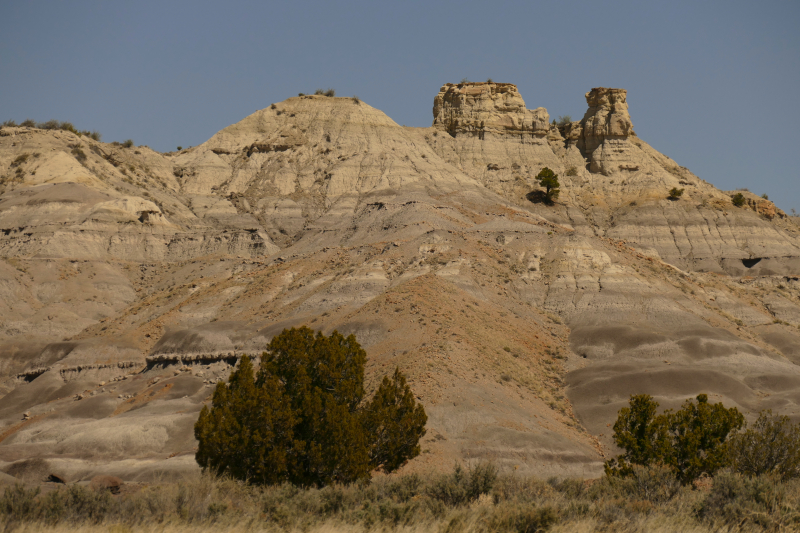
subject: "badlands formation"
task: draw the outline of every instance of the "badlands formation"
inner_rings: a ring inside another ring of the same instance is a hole
[[[451,468],[454,461],[492,460],[505,469],[544,476],[597,476],[613,449],[610,427],[631,394],[650,393],[666,408],[703,392],[752,416],[763,408],[800,418],[800,232],[793,221],[771,203],[745,191],[746,205],[734,207],[729,196],[648,145],[635,134],[624,89],[595,88],[586,94],[588,109],[582,120],[556,127],[544,108],[528,109],[514,84],[463,83],[444,85],[434,100],[432,127],[407,129],[358,99],[303,95],[270,105],[187,150],[164,154],[142,147],[102,143],[67,132],[15,127],[0,130],[0,470],[35,480],[52,472],[71,481],[108,473],[129,481],[163,479],[196,471],[192,427],[215,382],[226,377],[239,354],[260,354],[271,337],[290,325],[355,334],[368,353],[367,384],[374,388],[382,375],[401,367],[430,416],[422,454],[404,468],[409,472]],[[545,165],[558,173],[563,192],[554,206],[535,202],[535,176]],[[666,198],[672,187],[686,190],[677,201]]]

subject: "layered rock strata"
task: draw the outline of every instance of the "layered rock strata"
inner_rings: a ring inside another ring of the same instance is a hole
[[[652,393],[666,407],[702,392],[751,414],[765,408],[800,418],[800,239],[798,229],[768,202],[748,193],[744,208],[632,134],[623,90],[594,89],[586,96],[591,108],[584,119],[559,130],[549,125],[545,110],[529,112],[514,86],[505,84],[447,84],[436,98],[432,128],[402,128],[381,112],[356,99],[303,96],[273,104],[220,131],[201,146],[168,155],[29,128],[0,128],[0,463],[0,467],[36,455],[57,462],[75,479],[105,472],[130,480],[196,471],[192,425],[217,380],[226,379],[240,354],[258,355],[282,328],[302,325],[354,334],[367,351],[367,388],[375,388],[383,375],[400,366],[430,416],[424,450],[408,470],[449,469],[454,460],[490,459],[509,469],[542,475],[600,476],[604,458],[614,452],[608,427],[631,394]],[[555,205],[534,204],[527,197],[544,165],[558,172],[563,194]],[[671,187],[686,189],[679,201],[665,198]]]
[[[442,128],[452,136],[462,135],[475,136],[483,140],[488,136],[506,135],[530,136],[542,139],[550,129],[549,116],[545,108],[540,107],[533,110],[526,109],[525,104],[515,85],[507,83],[479,82],[464,82],[457,84],[444,84],[435,98],[433,110],[434,119],[433,126]]]

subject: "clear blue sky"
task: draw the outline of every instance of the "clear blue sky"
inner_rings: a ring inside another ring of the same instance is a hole
[[[162,151],[201,143],[222,128],[271,103],[318,88],[335,88],[338,95],[356,95],[403,125],[430,126],[432,101],[442,83],[468,79],[516,82],[529,108],[546,107],[552,117],[568,114],[579,119],[586,110],[584,93],[596,86],[627,88],[632,121],[640,137],[722,190],[745,186],[758,193],[766,192],[782,209],[800,208],[800,104],[800,0],[648,1],[391,2],[137,1],[3,1],[0,6],[0,119],[70,120],[80,129],[99,130],[106,141],[131,139]]]

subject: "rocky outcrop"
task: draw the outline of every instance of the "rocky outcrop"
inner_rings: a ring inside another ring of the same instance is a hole
[[[607,175],[620,171],[638,170],[640,166],[635,163],[628,139],[628,135],[635,135],[628,110],[627,99],[627,91],[623,89],[594,88],[585,95],[589,107],[580,123],[572,123],[565,128],[565,137],[569,140],[575,142],[588,161],[590,171]]]
[[[479,82],[467,82],[456,84],[446,83],[435,98],[433,111],[434,119],[433,126],[442,128],[453,136],[462,135],[476,136],[483,140],[486,136],[505,135],[517,135],[543,137],[550,131],[549,116],[545,108],[540,107],[534,110],[528,110],[515,85],[507,83]]]

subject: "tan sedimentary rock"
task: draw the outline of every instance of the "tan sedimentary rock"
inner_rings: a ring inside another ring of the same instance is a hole
[[[549,116],[545,108],[540,107],[533,110],[526,109],[525,103],[514,84],[506,83],[480,82],[466,82],[457,84],[445,84],[435,98],[433,110],[434,119],[433,126],[442,128],[453,136],[461,134],[473,135],[483,139],[488,135],[530,135],[542,137],[550,131]]]
[[[258,355],[282,328],[302,325],[354,334],[368,352],[367,386],[395,367],[401,367],[430,416],[423,454],[407,467],[411,472],[450,466],[454,460],[486,458],[528,474],[590,477],[602,474],[602,461],[612,452],[609,427],[631,394],[651,393],[667,408],[701,392],[750,413],[766,408],[790,414],[800,412],[800,230],[768,201],[747,192],[744,207],[632,134],[624,90],[595,89],[587,95],[590,108],[583,120],[556,128],[542,108],[530,112],[514,86],[507,84],[447,84],[436,97],[432,128],[405,128],[362,101],[318,96],[291,98],[259,110],[192,149],[163,155],[143,147],[129,148],[31,128],[0,128],[0,423],[10,428],[0,445],[0,470],[35,455],[46,456],[71,480],[88,480],[99,474],[139,480],[196,471],[192,426],[214,383],[226,379],[240,354]],[[563,191],[555,205],[534,204],[526,196],[539,187],[534,178],[544,165],[558,173]],[[666,199],[671,187],[686,189],[680,200]],[[88,155],[82,163],[71,153],[76,144]]]
[[[627,103],[627,91],[623,89],[594,88],[586,94],[586,100],[589,107],[581,122],[582,150],[589,161],[589,171],[610,175],[622,170],[639,170],[632,152],[632,147],[628,141],[628,136],[634,134]]]

